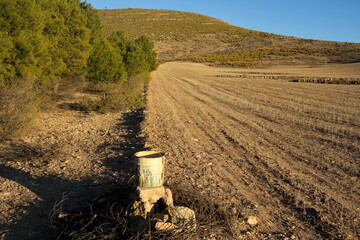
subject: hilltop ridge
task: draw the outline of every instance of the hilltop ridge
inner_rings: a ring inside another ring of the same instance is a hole
[[[222,20],[195,13],[170,10],[140,9],[115,9],[113,10],[98,10],[104,27],[105,34],[110,34],[115,31],[122,31],[130,38],[135,38],[141,35],[147,35],[154,42],[159,55],[159,61],[188,60],[196,62],[208,62],[221,65],[244,66],[259,64],[312,64],[339,63],[352,63],[360,61],[360,43],[337,42],[297,38],[241,28],[230,24]]]

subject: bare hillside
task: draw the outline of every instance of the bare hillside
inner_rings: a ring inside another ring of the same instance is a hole
[[[160,61],[183,59],[198,62],[210,62],[216,64],[239,66],[246,66],[258,64],[322,64],[330,62],[335,63],[348,63],[360,61],[360,44],[340,42],[323,41],[290,37],[245,29],[231,25],[221,20],[194,13],[165,10],[133,9],[118,9],[114,10],[98,10],[107,35],[115,31],[122,31],[132,38],[142,35],[147,35],[155,42]]]

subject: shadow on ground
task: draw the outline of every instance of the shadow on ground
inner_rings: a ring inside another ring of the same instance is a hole
[[[141,133],[141,124],[144,120],[144,109],[142,108],[126,113],[125,112],[116,127],[119,129],[119,132],[124,132],[121,142],[106,142],[100,145],[97,150],[99,152],[105,151],[110,152],[118,152],[123,154],[118,156],[118,154],[114,157],[109,157],[104,159],[104,164],[111,170],[119,172],[123,174],[130,174],[130,178],[133,173],[133,156],[136,152],[146,150],[145,145],[146,139]]]
[[[37,195],[41,200],[34,202],[30,202],[29,205],[20,207],[18,211],[19,220],[0,225],[0,239],[16,240],[19,239],[57,239],[61,234],[64,229],[55,228],[50,221],[54,216],[52,211],[55,204],[61,202],[62,212],[75,213],[79,213],[84,209],[88,210],[90,204],[94,201],[101,202],[99,200],[124,193],[123,189],[127,189],[132,175],[132,157],[135,152],[144,150],[145,138],[140,136],[140,125],[144,118],[143,109],[139,109],[123,114],[116,127],[122,134],[122,140],[118,142],[107,142],[103,143],[98,147],[97,151],[106,151],[111,150],[117,157],[110,157],[103,159],[103,163],[112,171],[119,172],[119,175],[123,177],[119,182],[101,185],[96,182],[96,179],[86,179],[78,182],[69,180],[56,175],[48,175],[40,177],[35,177],[23,170],[8,166],[0,161],[0,177],[13,181],[25,187]],[[22,156],[22,152],[16,153],[16,151],[21,151],[22,148],[13,149],[14,156]],[[0,209],[0,212],[4,209]]]

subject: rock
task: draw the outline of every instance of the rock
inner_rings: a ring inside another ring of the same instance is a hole
[[[170,218],[171,217],[167,214],[156,213],[154,214],[153,214],[151,218],[153,219],[151,220],[155,220],[163,222],[168,222]]]
[[[58,216],[59,219],[62,219],[67,217],[69,215],[65,213],[60,213]]]
[[[162,202],[164,203],[166,207],[172,206],[174,205],[173,200],[172,193],[170,189],[169,188],[165,188],[165,196],[161,198]]]
[[[165,197],[165,189],[164,187],[148,188],[137,187],[137,193],[141,202],[146,202],[155,203],[161,198]]]
[[[175,224],[181,225],[185,225],[188,228],[194,228],[196,227],[196,223],[195,212],[189,208],[181,206],[176,206],[174,207],[170,207],[167,209],[171,218],[171,222]]]
[[[247,225],[248,223],[251,227],[255,227],[258,223],[258,221],[257,217],[251,216],[249,216],[247,220]]]
[[[174,225],[176,224],[165,222],[157,222],[155,225],[155,229],[158,231],[168,231],[179,230],[178,227],[178,226]]]
[[[154,215],[154,204],[153,204],[149,202],[145,202],[144,205],[144,217],[147,218],[151,216],[153,213]]]
[[[140,216],[146,219],[147,218],[153,214],[154,210],[154,204],[149,203],[151,202],[146,202],[144,203],[140,201],[134,201],[131,206],[127,214],[131,217],[132,216]]]
[[[234,207],[233,206],[230,210],[233,215],[236,215],[237,213],[237,209]]]

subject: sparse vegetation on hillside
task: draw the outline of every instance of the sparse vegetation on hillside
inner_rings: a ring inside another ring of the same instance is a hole
[[[258,50],[232,51],[222,53],[222,52],[209,55],[188,57],[182,60],[187,60],[195,62],[205,62],[218,64],[222,65],[233,66],[252,66],[260,63],[264,58],[272,56],[291,56],[299,54],[313,54],[317,52],[315,50],[305,49],[286,49],[282,50],[282,49],[278,50],[274,49],[260,49]]]
[[[260,59],[248,58],[243,56],[256,55],[263,51],[262,49],[271,49],[263,59],[269,61],[273,64],[279,63],[283,64],[290,63],[309,64],[330,63],[348,63],[360,61],[360,44],[339,42],[323,41],[290,37],[250,30],[234,26],[221,20],[194,13],[165,10],[137,9],[118,9],[114,10],[99,10],[101,20],[104,25],[105,34],[109,35],[113,32],[121,29],[129,38],[134,39],[142,35],[147,35],[154,41],[159,53],[159,60],[173,60],[184,59],[199,62],[208,62],[208,60],[227,65],[251,65],[261,63]],[[286,52],[290,49],[294,54],[276,54],[279,52]]]
[[[157,65],[157,57],[153,49],[153,45],[147,37],[141,36],[135,40],[128,40],[123,34],[116,32],[109,38],[104,35],[98,12],[88,4],[79,0],[54,1],[46,0],[42,1],[32,0],[1,0],[0,5],[0,44],[1,48],[0,57],[0,138],[15,134],[28,126],[31,120],[41,108],[57,99],[70,89],[76,88],[80,90],[90,84],[95,85],[101,83],[101,92],[109,98],[116,100],[122,100],[116,94],[123,94],[134,79],[133,75],[146,76],[143,73],[156,69]],[[111,91],[104,92],[105,84],[117,84],[118,93]],[[128,93],[139,99],[138,92]],[[124,49],[119,47],[118,41],[122,41]],[[113,35],[122,36],[121,40],[117,39]],[[126,107],[125,103],[117,103],[121,106]],[[20,102],[18,96],[23,96]]]
[[[109,35],[113,32],[122,29],[126,32],[127,36],[134,39],[142,35],[148,35],[152,40],[157,41],[172,39],[179,40],[186,40],[198,37],[199,34],[216,34],[218,38],[225,42],[229,41],[233,41],[233,35],[239,34],[242,35],[256,35],[258,32],[237,27],[229,24],[221,20],[209,17],[204,15],[194,13],[168,10],[134,9],[118,9],[114,10],[101,10],[99,11],[104,27],[105,34]],[[266,33],[262,33],[266,35],[271,35]]]

